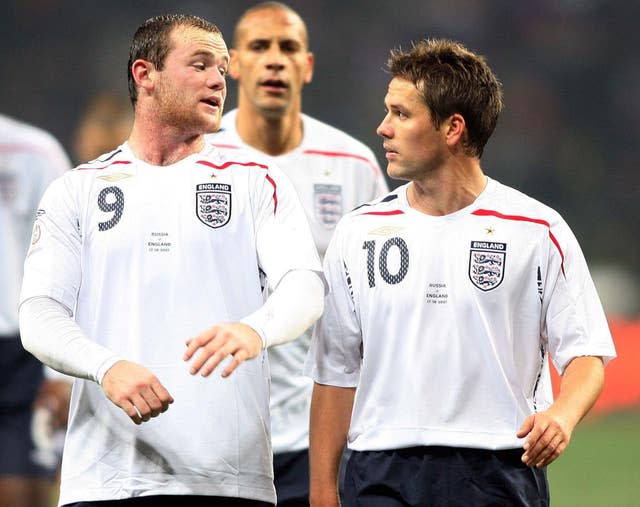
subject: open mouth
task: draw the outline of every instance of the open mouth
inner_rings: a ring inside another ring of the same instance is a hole
[[[213,97],[211,98],[203,99],[203,102],[213,107],[219,108],[221,104],[221,102],[219,98]]]
[[[262,87],[264,87],[272,90],[277,91],[288,89],[288,85],[285,81],[277,79],[266,79],[260,83]]]

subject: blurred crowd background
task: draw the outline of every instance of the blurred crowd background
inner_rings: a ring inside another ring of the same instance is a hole
[[[405,1],[293,0],[289,2],[308,23],[311,50],[316,54],[316,75],[304,94],[304,111],[342,129],[370,145],[384,167],[383,150],[374,130],[383,116],[383,99],[389,79],[384,70],[389,50],[428,37],[445,37],[459,40],[485,56],[504,84],[506,108],[481,162],[486,173],[551,205],[565,217],[582,245],[609,315],[632,317],[640,316],[640,101],[640,31],[636,30],[640,12],[639,1],[571,0],[455,0]],[[81,162],[76,133],[85,109],[102,92],[126,95],[126,66],[129,42],[136,27],[149,16],[177,11],[204,16],[218,25],[230,44],[235,20],[252,2],[244,0],[107,0],[3,0],[0,6],[0,111],[49,130],[60,140],[76,163]],[[235,84],[230,80],[227,110],[236,104]]]

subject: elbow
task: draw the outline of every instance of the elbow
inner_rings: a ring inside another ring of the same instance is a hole
[[[32,328],[32,320],[30,308],[29,308],[31,299],[20,305],[19,312],[19,327],[21,342],[24,349],[37,357],[36,342]]]
[[[312,287],[311,295],[313,299],[312,310],[311,319],[312,317],[312,324],[316,322],[322,315],[324,311],[325,301],[325,285],[323,280],[320,275],[316,274],[315,279],[316,283],[313,284]]]

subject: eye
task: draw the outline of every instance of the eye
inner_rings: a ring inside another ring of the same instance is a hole
[[[228,70],[226,67],[219,67],[218,70],[222,77],[226,77]]]
[[[251,41],[248,46],[248,47],[250,51],[259,52],[267,50],[269,46],[269,42],[265,40],[254,40],[256,41]]]
[[[300,47],[300,46],[296,41],[290,40],[286,40],[288,41],[284,41],[280,44],[280,48],[283,53],[295,53],[299,51]]]
[[[202,62],[197,62],[192,65],[192,66],[198,70],[200,71],[204,71],[206,69],[206,65]]]

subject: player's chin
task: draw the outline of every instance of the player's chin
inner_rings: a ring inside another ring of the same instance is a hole
[[[208,117],[203,121],[205,133],[209,133],[218,131],[220,129],[221,123],[222,112],[221,111],[214,114],[206,116]]]

